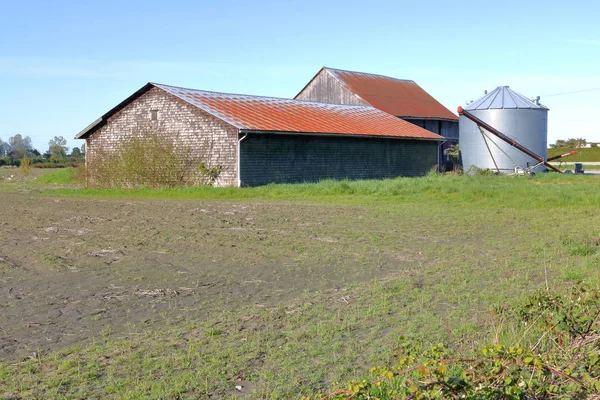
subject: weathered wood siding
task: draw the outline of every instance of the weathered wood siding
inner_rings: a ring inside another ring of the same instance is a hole
[[[350,136],[331,136],[268,134],[249,134],[241,143],[240,153],[241,175],[241,183],[245,186],[254,186],[272,183],[287,183],[314,182],[325,179],[375,179],[392,178],[400,176],[423,176],[437,164],[437,141],[372,138],[362,138]]]
[[[317,75],[294,99],[336,104],[357,105],[369,105],[352,93],[339,81],[325,70],[321,70]]]
[[[222,170],[216,182],[218,186],[237,186],[237,144],[238,130],[232,126],[158,88],[154,87],[111,117],[103,127],[86,139],[86,162],[88,166],[92,166],[99,151],[108,152],[114,151],[126,140],[134,136],[153,131],[176,137],[178,142],[198,151],[198,155],[205,156],[209,167],[220,165]],[[157,122],[151,119],[151,110],[157,110]],[[88,169],[93,172],[93,167]]]

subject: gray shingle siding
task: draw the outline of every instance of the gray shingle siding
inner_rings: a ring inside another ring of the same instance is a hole
[[[257,186],[274,182],[285,183],[314,182],[325,179],[381,179],[402,176],[422,176],[437,164],[437,142],[433,141],[374,138],[368,138],[302,135],[266,134],[249,134],[241,143],[240,156],[241,184],[245,186]]]
[[[156,131],[176,138],[178,144],[189,146],[201,156],[206,156],[206,161],[209,167],[219,165],[223,168],[216,182],[217,186],[237,186],[237,141],[238,129],[174,96],[158,88],[153,88],[111,117],[103,127],[86,139],[86,162],[89,169],[93,170],[96,154],[101,149],[109,153],[118,150],[120,144],[131,138],[146,133]],[[157,110],[157,121],[152,120],[152,110]],[[94,177],[89,176],[89,183],[93,185]]]

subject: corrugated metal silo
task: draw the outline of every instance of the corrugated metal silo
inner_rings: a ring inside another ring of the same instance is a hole
[[[500,86],[463,109],[490,125],[541,157],[547,158],[547,120],[548,108],[512,90],[507,86]],[[473,165],[480,168],[496,170],[495,161],[500,171],[505,173],[514,172],[516,163],[519,167],[524,168],[538,164],[535,160],[484,130],[488,146],[477,125],[462,114],[459,118],[459,136],[460,150],[463,166],[466,171]],[[545,166],[539,166],[536,171],[545,171]]]

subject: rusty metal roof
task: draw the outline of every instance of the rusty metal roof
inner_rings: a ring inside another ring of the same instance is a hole
[[[412,80],[403,80],[380,75],[342,70],[324,67],[322,68],[340,81],[348,90],[372,106],[393,115],[400,117],[428,118],[437,119],[458,120],[458,117],[436,100]]]
[[[85,139],[106,123],[108,119],[153,87],[157,87],[243,131],[359,135],[428,140],[444,140],[442,137],[373,107],[329,104],[315,102],[269,97],[222,93],[184,88],[154,83],[149,83],[136,92],[78,134],[76,139]]]
[[[370,106],[349,106],[279,98],[213,92],[183,88],[159,84],[153,84],[158,87],[244,131],[259,131],[361,135],[384,136],[436,140],[444,140],[439,136]]]

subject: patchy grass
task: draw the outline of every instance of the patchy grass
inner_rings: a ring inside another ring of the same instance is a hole
[[[600,241],[600,177],[543,175],[533,177],[470,177],[434,176],[377,181],[333,182],[299,185],[273,185],[256,188],[194,188],[163,190],[47,189],[41,186],[27,193],[3,193],[5,223],[10,224],[0,248],[0,277],[11,290],[0,315],[4,348],[13,349],[0,364],[0,396],[51,398],[225,398],[246,395],[252,398],[295,398],[329,392],[339,382],[362,378],[371,366],[395,364],[399,346],[408,338],[426,345],[444,341],[460,356],[493,341],[529,346],[533,340],[509,322],[493,318],[496,311],[546,286],[556,290],[582,279],[598,287],[600,256],[596,250]],[[26,212],[36,217],[22,220]]]

